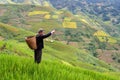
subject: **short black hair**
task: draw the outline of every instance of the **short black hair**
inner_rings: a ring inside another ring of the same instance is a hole
[[[38,33],[45,31],[41,28],[42,29],[39,29]]]

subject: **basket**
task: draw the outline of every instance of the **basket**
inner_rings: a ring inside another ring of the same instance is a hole
[[[36,40],[36,36],[29,36],[25,38],[25,40],[27,44],[29,47],[30,48],[34,50],[37,49]]]

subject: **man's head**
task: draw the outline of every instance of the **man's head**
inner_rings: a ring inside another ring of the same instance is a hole
[[[39,28],[38,34],[43,35],[44,30],[41,28],[40,30]]]

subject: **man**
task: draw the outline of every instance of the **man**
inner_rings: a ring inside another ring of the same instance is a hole
[[[44,47],[44,43],[43,39],[47,38],[48,37],[54,33],[56,31],[54,30],[53,30],[47,34],[45,36],[44,34],[44,30],[42,29],[41,28],[38,32],[37,36],[36,34],[36,39],[37,49],[34,50],[34,53],[35,63],[39,63],[38,64],[41,62],[42,54],[42,50]]]

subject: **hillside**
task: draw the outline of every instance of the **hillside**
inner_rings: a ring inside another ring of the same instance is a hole
[[[65,9],[70,11],[74,14],[80,14],[78,13],[82,14],[81,13],[85,14],[96,21],[99,22],[98,18],[99,19],[101,19],[99,20],[106,22],[103,24],[107,24],[105,27],[105,25],[103,26],[104,25],[101,25],[108,33],[111,32],[113,33],[110,35],[115,36],[120,36],[119,34],[120,30],[119,25],[120,27],[119,21],[120,23],[119,11],[120,13],[119,7],[120,7],[119,5],[120,1],[118,0],[106,0],[108,1],[104,0],[68,0],[70,1],[64,0],[59,1],[57,0],[1,0],[0,3],[3,4],[23,5],[34,5],[48,7],[52,6],[57,9],[59,10],[61,9]],[[110,27],[111,25],[111,30],[109,31],[107,31],[106,26],[109,26]]]
[[[35,32],[41,27],[44,27],[46,30],[47,31],[51,29],[57,29],[58,31],[57,35],[61,35],[61,37],[56,39],[60,40],[70,40],[67,37],[68,37],[68,33],[70,33],[70,38],[71,36],[70,41],[89,41],[93,40],[93,35],[96,31],[101,30],[102,30],[108,33],[113,36],[113,35],[117,35],[119,33],[113,31],[113,27],[105,24],[102,22],[95,21],[95,20],[90,18],[82,13],[78,15],[74,15],[70,12],[65,10],[57,10],[51,7],[38,6],[28,5],[23,5],[22,7],[18,5],[6,5],[8,6],[1,5],[1,13],[0,20],[1,22],[9,24],[13,26],[22,28]]]
[[[111,66],[110,66],[104,62],[99,60],[96,58],[95,58],[86,52],[87,51],[77,49],[73,47],[71,47],[67,45],[63,44],[59,42],[55,42],[57,41],[51,43],[50,41],[46,41],[45,44],[45,49],[43,51],[44,55],[43,53],[43,60],[46,60],[55,61],[53,60],[57,61],[55,60],[61,61],[61,62],[70,64],[70,65],[82,67],[88,69],[94,70],[102,72],[111,70],[115,71],[118,69],[116,69]],[[20,56],[33,57],[33,51],[30,50],[25,43],[22,42],[22,43],[19,42],[14,40],[11,40],[7,41],[0,41],[0,53],[3,54],[18,55]]]
[[[19,41],[24,41],[24,38],[27,36],[34,35],[33,32],[27,31],[21,28],[17,28],[6,24],[0,23],[0,37],[1,35],[4,39],[8,40],[9,39],[15,39]]]
[[[72,65],[82,67],[84,68],[93,70],[93,69],[101,72],[102,71],[106,71],[111,70],[116,71],[117,69],[112,68],[112,67],[105,63],[90,55],[90,53],[82,49],[80,50],[74,47],[72,47],[68,45],[62,43],[58,41],[54,41],[54,43],[52,39],[47,39],[45,43],[46,48],[44,50],[45,55],[44,59],[51,60],[59,60],[66,63],[66,62],[71,64]],[[1,36],[7,41],[0,41],[0,53],[11,54],[16,54],[22,56],[26,56],[33,57],[33,56],[32,52],[33,53],[27,46],[23,41],[24,41],[24,37],[35,34],[36,33],[33,33],[29,31],[19,28],[18,28],[1,23],[0,29],[1,31]],[[19,42],[20,40],[21,42],[21,43]],[[4,33],[7,32],[6,34]],[[73,56],[70,56],[71,55]]]
[[[120,45],[119,30],[116,23],[114,27],[109,21],[104,21],[101,16],[95,14],[91,14],[86,10],[92,10],[96,4],[103,3],[104,1],[100,2],[95,0],[77,0],[73,1],[69,0],[64,0],[51,2],[55,0],[1,0],[0,3],[0,66],[1,70],[0,71],[0,75],[4,75],[2,77],[0,76],[2,80],[17,79],[34,79],[38,80],[41,79],[45,79],[49,80],[50,78],[54,80],[59,80],[72,79],[81,80],[79,79],[86,80],[119,80],[120,62]],[[45,33],[47,33],[54,29],[57,30],[55,34],[45,40],[45,47],[43,51],[42,63],[40,65],[34,64],[34,56],[33,51],[29,49],[26,43],[24,38],[27,36],[36,35],[36,32],[41,28],[45,29]],[[72,2],[76,4],[79,2],[86,5],[83,6],[80,4],[73,6]],[[81,5],[85,11],[79,10],[76,9],[81,9]],[[32,77],[33,74],[37,77]],[[60,4],[60,6],[55,4]],[[47,78],[45,77],[47,74]],[[8,66],[13,65],[10,67]],[[113,13],[108,13],[111,14]]]
[[[62,1],[56,0],[50,0],[51,3],[55,8],[60,9],[66,8],[67,9],[72,12],[72,13],[77,14],[82,12],[87,15],[91,18],[99,22],[98,19],[103,20],[105,23],[106,25],[106,23],[112,25],[112,28],[110,28],[114,30],[112,32],[114,31],[118,33],[116,34],[120,36],[119,34],[120,30],[119,25],[120,27],[120,13],[119,15],[120,11],[120,5],[119,7],[120,1],[118,0],[68,0],[70,1],[66,0],[60,0]]]
[[[55,8],[48,6],[44,6],[26,5],[6,5],[1,5],[0,9],[1,13],[0,20],[2,25],[0,27],[1,33],[0,31],[0,36],[5,39],[15,39],[21,41],[23,41],[25,36],[34,35],[40,27],[44,28],[46,33],[53,29],[56,29],[56,34],[54,34],[51,38],[59,41],[65,43],[65,44],[74,46],[82,50],[85,50],[92,55],[102,60],[107,61],[103,58],[99,57],[103,53],[109,56],[107,57],[113,62],[109,62],[109,64],[118,68],[120,68],[119,65],[119,57],[120,56],[116,57],[119,53],[120,46],[119,39],[111,36],[110,34],[116,34],[115,32],[111,32],[112,29],[113,28],[106,24],[105,24],[101,21],[96,21],[88,16],[82,13],[77,15],[75,15],[70,12],[63,9],[59,10],[56,10]],[[18,32],[11,31],[8,27],[17,30]],[[8,33],[5,34],[5,32],[7,32],[11,35],[6,34]],[[107,53],[103,51],[105,50],[107,50]],[[108,36],[104,34],[108,34],[110,36]],[[113,59],[115,56],[116,58],[115,60]],[[111,52],[111,54],[109,55],[110,54],[108,52]],[[98,35],[93,35],[96,34]]]
[[[68,80],[68,79],[72,80],[76,79],[74,80],[90,80],[88,79],[93,80],[119,80],[120,78],[118,75],[112,75],[110,72],[109,74],[107,73],[93,72],[95,71],[88,70],[81,68],[70,66],[69,66],[58,61],[44,61],[39,65],[33,63],[30,58],[15,56],[5,55],[1,55],[0,53],[0,65],[1,63],[0,67],[1,71],[0,69],[1,80],[7,80],[11,79],[12,80],[16,79],[21,80],[21,79],[28,80],[37,80],[41,79],[50,80]]]
[[[42,5],[46,6],[47,4],[47,0],[1,0],[0,3],[3,4],[19,4],[17,5],[25,4],[36,5],[40,5],[44,6]]]

